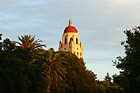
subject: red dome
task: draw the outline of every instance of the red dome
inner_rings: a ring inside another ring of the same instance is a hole
[[[65,28],[64,33],[78,33],[77,29],[73,26],[69,26]]]

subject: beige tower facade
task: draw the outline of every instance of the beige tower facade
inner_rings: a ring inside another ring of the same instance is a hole
[[[70,51],[76,55],[77,55],[78,58],[82,58],[83,60],[83,46],[81,40],[80,42],[80,37],[79,37],[77,29],[72,25],[72,21],[70,18],[68,27],[65,28],[62,38],[62,43],[60,40],[59,45],[59,51]]]

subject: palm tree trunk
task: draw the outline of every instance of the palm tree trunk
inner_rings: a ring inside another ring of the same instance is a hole
[[[50,83],[47,88],[47,89],[46,93],[50,93]]]
[[[49,74],[49,80],[50,82],[47,88],[47,89],[46,93],[50,93],[50,89],[51,83],[51,76]]]

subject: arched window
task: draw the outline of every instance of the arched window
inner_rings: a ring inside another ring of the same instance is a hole
[[[76,44],[78,44],[78,38],[76,38]]]
[[[82,53],[80,53],[80,56],[82,56]]]
[[[67,44],[67,38],[65,38],[65,44]]]
[[[79,56],[79,52],[77,52],[78,57]]]
[[[70,43],[73,39],[74,38],[70,38]]]

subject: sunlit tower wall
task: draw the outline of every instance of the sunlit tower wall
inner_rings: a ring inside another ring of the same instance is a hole
[[[72,25],[72,21],[70,18],[68,27],[65,28],[62,38],[62,43],[60,40],[59,45],[59,51],[69,51],[75,54],[78,58],[82,58],[83,60],[83,45],[81,41],[80,42],[80,37],[79,37],[77,29]]]

